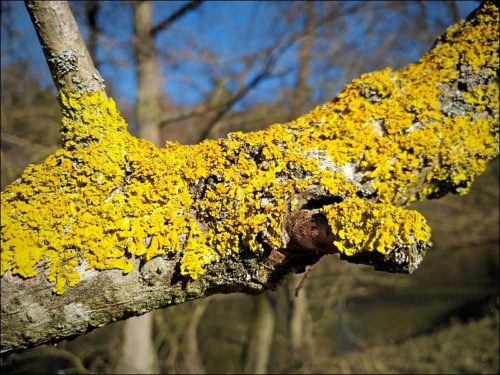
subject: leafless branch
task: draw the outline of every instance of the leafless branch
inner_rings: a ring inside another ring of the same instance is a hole
[[[156,36],[160,32],[166,29],[171,26],[174,22],[186,14],[190,11],[195,9],[199,7],[204,1],[198,0],[193,0],[195,1],[190,1],[186,4],[181,7],[165,19],[151,29],[151,35]]]

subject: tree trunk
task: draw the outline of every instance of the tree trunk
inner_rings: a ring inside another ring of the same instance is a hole
[[[185,336],[184,340],[185,344],[185,351],[184,356],[187,373],[192,374],[204,374],[206,373],[199,348],[198,339],[198,330],[209,301],[206,298],[192,303],[196,303],[193,313],[185,332]]]
[[[139,317],[133,317],[126,320],[122,328],[123,332],[122,354],[117,366],[117,373],[122,374],[153,374],[159,372],[159,367],[157,361],[156,352],[152,338],[153,328],[153,311]]]
[[[142,1],[140,2],[133,2],[135,52],[137,79],[137,96],[136,109],[138,133],[138,137],[148,140],[159,147],[160,141],[159,116],[160,115],[159,98],[159,71],[157,65],[157,55],[151,30],[152,26],[152,1]]]
[[[255,300],[254,309],[252,313],[252,319],[250,323],[247,343],[246,356],[244,367],[244,373],[257,374],[264,374],[268,372],[269,362],[274,334],[275,318],[275,314],[268,295],[265,293],[258,296]]]
[[[305,288],[303,288],[295,295],[295,291],[292,291],[292,308],[290,320],[290,339],[292,351],[292,358],[296,359],[304,357],[304,343],[306,319],[308,312],[308,302]],[[298,275],[292,279],[297,282],[301,278],[301,275]]]

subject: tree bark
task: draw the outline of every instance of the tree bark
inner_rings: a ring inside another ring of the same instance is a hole
[[[63,1],[35,1],[29,0],[25,3],[36,31],[57,89],[62,89],[80,92],[104,91],[104,81],[99,73],[95,68],[68,3]]]
[[[347,85],[337,98],[286,125],[277,124],[264,131],[249,134],[235,133],[224,139],[203,142],[192,147],[168,144],[162,150],[129,135],[113,101],[105,99],[101,92],[85,95],[61,92],[63,108],[63,148],[38,165],[32,165],[2,192],[1,335],[1,354],[79,335],[114,321],[218,293],[244,292],[257,294],[275,287],[288,273],[300,271],[326,254],[339,252],[346,261],[367,263],[389,271],[409,272],[418,266],[429,244],[424,218],[403,207],[414,200],[439,197],[448,192],[464,193],[489,160],[498,154],[498,6],[488,1],[465,22],[452,26],[420,61],[397,72],[387,70],[366,74]]]

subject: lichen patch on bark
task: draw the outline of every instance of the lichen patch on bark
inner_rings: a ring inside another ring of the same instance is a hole
[[[294,212],[311,206],[312,197],[322,204],[314,209],[327,218],[333,237],[331,247],[347,256],[355,256],[364,252],[393,253],[397,262],[405,258],[403,249],[425,249],[431,234],[423,216],[403,207],[413,201],[441,195],[447,192],[465,193],[476,176],[484,170],[487,161],[498,154],[498,8],[488,3],[474,19],[452,26],[420,61],[396,73],[389,69],[365,74],[348,84],[334,100],[287,124],[275,124],[260,132],[234,133],[223,139],[205,141],[191,147],[169,142],[162,149],[130,136],[113,100],[98,91],[90,93],[59,92],[63,108],[62,135],[63,147],[38,165],[29,165],[19,180],[7,186],[1,195],[1,275],[9,272],[24,278],[32,278],[44,270],[57,295],[80,282],[82,269],[95,270],[117,269],[130,274],[138,258],[147,262],[158,256],[179,257],[181,275],[194,279],[200,278],[209,264],[234,257],[244,250],[257,255],[287,248],[286,222]],[[467,103],[465,112],[455,109],[459,102]],[[464,90],[452,95],[450,89],[458,86]]]

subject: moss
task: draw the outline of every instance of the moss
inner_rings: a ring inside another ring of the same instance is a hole
[[[237,253],[244,248],[260,254],[266,247],[275,249],[285,246],[284,224],[290,212],[301,208],[300,195],[308,192],[339,197],[342,202],[322,208],[336,237],[334,247],[348,255],[364,250],[384,252],[419,241],[428,242],[430,234],[424,218],[415,212],[396,207],[450,190],[463,193],[498,150],[498,84],[476,85],[462,97],[473,110],[461,115],[444,114],[440,97],[442,87],[456,83],[460,73],[458,67],[466,64],[474,74],[488,76],[497,66],[498,12],[488,9],[474,22],[452,27],[420,61],[398,72],[389,69],[364,75],[347,85],[337,98],[288,124],[276,124],[261,132],[231,134],[225,139],[206,141],[192,147],[169,142],[161,150],[148,142],[131,136],[113,101],[99,92],[83,95],[61,92],[60,97],[63,108],[62,136],[63,147],[38,165],[30,165],[19,180],[9,185],[2,194],[1,275],[8,271],[25,278],[34,277],[42,265],[57,294],[79,282],[79,269],[117,269],[130,273],[135,258],[149,260],[156,256],[179,253],[181,273],[195,279],[204,273],[206,265]],[[373,196],[369,202],[360,196]]]

